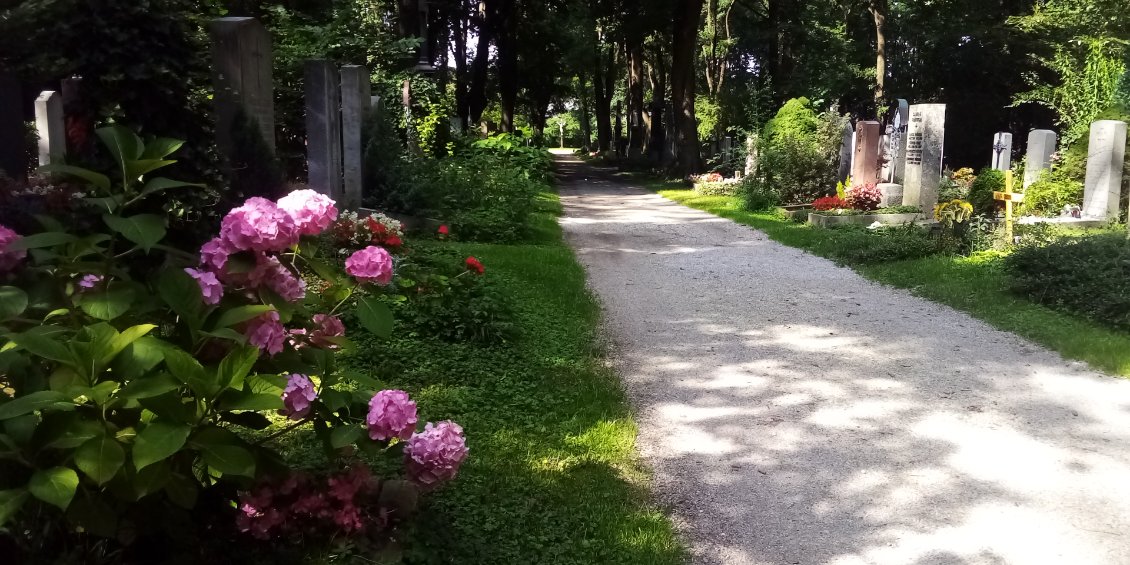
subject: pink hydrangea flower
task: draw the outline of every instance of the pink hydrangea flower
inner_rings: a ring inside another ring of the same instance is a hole
[[[214,305],[218,304],[223,296],[223,287],[213,272],[189,268],[183,270],[190,275],[196,281],[200,288],[204,304]]]
[[[233,253],[238,251],[222,238],[216,237],[204,244],[200,250],[200,257],[201,265],[207,269],[219,273],[223,273],[229,257]]]
[[[348,273],[362,282],[375,282],[382,285],[386,285],[391,281],[393,273],[393,264],[391,255],[384,249],[376,246],[369,246],[352,254],[345,262],[345,268]]]
[[[78,288],[88,290],[94,288],[105,279],[102,275],[92,274],[86,274],[81,277],[77,284]]]
[[[454,478],[460,466],[469,453],[461,426],[450,421],[443,421],[436,423],[427,423],[423,431],[415,434],[407,441],[404,448],[406,465],[409,476],[416,482],[425,486],[431,486]]]
[[[27,254],[26,250],[10,251],[5,250],[7,246],[21,237],[18,233],[0,224],[0,273],[8,272],[16,268],[23,260]]]
[[[301,420],[309,414],[313,402],[317,397],[313,382],[305,375],[295,373],[289,376],[288,383],[281,396],[284,407],[280,412],[291,420]]]
[[[338,212],[332,199],[316,191],[309,189],[303,189],[294,191],[278,200],[277,206],[291,217],[299,232],[303,235],[318,235],[330,226],[337,218]]]
[[[367,417],[370,438],[376,440],[388,440],[395,437],[404,440],[411,437],[417,422],[417,407],[415,402],[410,399],[408,394],[400,390],[382,390],[373,396],[369,404],[370,408]]]
[[[275,311],[270,311],[252,319],[247,325],[245,332],[249,342],[272,356],[282,351],[287,333],[280,321],[279,313]]]
[[[311,332],[310,337],[312,343],[318,346],[332,349],[338,346],[324,338],[344,336],[345,332],[344,325],[338,317],[326,314],[317,314],[313,316],[312,321],[317,327]]]
[[[285,300],[289,302],[296,302],[305,297],[306,283],[281,264],[277,257],[260,255],[258,259],[256,266],[248,276],[248,285],[254,288],[265,285]]]
[[[290,215],[277,207],[275,203],[260,197],[251,197],[241,206],[232,210],[222,219],[220,237],[235,250],[250,250],[263,252],[280,251],[297,244],[299,236],[298,229]]]

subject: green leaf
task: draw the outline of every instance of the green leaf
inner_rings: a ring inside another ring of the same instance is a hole
[[[29,492],[38,499],[58,507],[62,510],[66,510],[74,496],[78,483],[78,475],[74,470],[63,467],[55,467],[41,470],[32,475],[27,486]]]
[[[387,338],[391,336],[393,325],[393,317],[389,308],[377,299],[373,297],[368,297],[358,300],[356,313],[359,320],[366,330],[382,338]]]
[[[44,447],[51,449],[73,449],[85,443],[91,439],[105,434],[105,429],[102,424],[96,421],[84,419],[74,412],[65,414],[58,414],[50,420],[45,419],[42,426],[50,424],[56,431],[48,430],[47,441]]]
[[[227,310],[221,313],[214,326],[213,331],[222,328],[229,327],[256,317],[268,312],[275,311],[275,307],[268,305],[248,305]]]
[[[193,183],[174,180],[163,177],[155,177],[148,180],[141,192],[141,196],[147,196],[155,193],[174,188],[189,187],[203,187],[207,185],[199,183]]]
[[[217,368],[217,380],[221,388],[230,386],[237,389],[242,389],[245,377],[247,376],[259,357],[259,349],[255,347],[242,346],[233,349],[220,363]]]
[[[86,181],[104,192],[109,192],[111,186],[110,179],[105,175],[80,167],[62,164],[49,164],[38,168],[38,171],[46,173],[68,175],[80,178]]]
[[[224,402],[221,406],[221,410],[252,410],[256,411],[267,410],[277,410],[283,408],[283,404],[280,395],[267,393],[252,393]]]
[[[202,449],[203,459],[208,465],[226,475],[233,475],[249,477],[253,477],[255,469],[255,460],[251,452],[242,447],[231,445],[212,445]]]
[[[10,286],[0,286],[0,321],[16,317],[23,313],[28,304],[28,295],[22,290],[16,287]]]
[[[187,353],[177,348],[171,347],[165,349],[165,363],[172,375],[191,388],[199,395],[210,398],[215,396],[219,392],[218,382],[213,374],[205,369],[197,360]]]
[[[62,232],[43,232],[39,233],[23,236],[5,246],[5,251],[10,252],[22,250],[37,249],[57,246],[67,244],[77,240],[77,236]]]
[[[270,426],[271,422],[267,417],[258,412],[241,412],[235,413],[231,412],[227,412],[220,415],[222,420],[237,425],[256,430],[262,430]]]
[[[143,377],[164,359],[164,348],[162,343],[159,339],[149,336],[143,336],[130,344],[114,357],[112,367],[118,377],[130,383],[135,380]]]
[[[80,446],[74,453],[74,458],[76,466],[99,485],[105,484],[118,473],[125,461],[125,451],[114,438],[106,436],[92,438]]]
[[[172,164],[176,162],[175,160],[149,159],[139,159],[126,163],[127,174],[131,180],[136,180],[148,173]]]
[[[361,437],[363,431],[360,427],[352,425],[340,426],[333,429],[330,438],[330,442],[333,448],[338,449],[351,444]]]
[[[138,403],[147,410],[164,420],[187,424],[198,420],[196,403],[188,404],[184,402],[185,398],[178,390],[156,396],[138,399]]]
[[[27,491],[23,489],[13,489],[0,491],[0,526],[4,526],[18,511],[28,497]]]
[[[147,252],[164,238],[166,234],[165,218],[154,214],[140,214],[128,217],[123,217],[107,214],[102,216],[105,223],[113,230],[140,247]]]
[[[158,295],[194,330],[199,330],[202,326],[206,306],[202,302],[200,288],[193,278],[180,269],[168,269],[161,274],[158,284]]]
[[[149,424],[137,435],[132,449],[134,466],[139,471],[152,464],[170,457],[182,448],[192,430],[190,426],[157,421]]]
[[[76,362],[71,352],[65,346],[54,339],[54,337],[63,335],[66,331],[56,326],[37,326],[19,334],[8,334],[6,337],[15,343],[34,355],[71,366],[75,366]]]
[[[199,488],[193,480],[187,477],[180,475],[172,475],[165,487],[165,491],[171,501],[182,508],[190,510],[195,506]]]
[[[184,141],[170,138],[155,138],[146,142],[144,150],[141,155],[141,158],[148,159],[162,159],[177,151],[184,143]]]
[[[245,345],[247,342],[247,337],[244,335],[230,328],[221,328],[210,332],[199,332],[203,335],[211,337],[235,342],[241,345]]]
[[[135,294],[133,287],[118,285],[114,285],[102,290],[94,290],[82,293],[78,299],[80,308],[91,317],[102,320],[112,320],[127,312],[134,302]]]
[[[140,138],[130,130],[120,125],[115,125],[99,128],[95,132],[110,152],[119,165],[124,168],[126,162],[139,159],[142,153],[143,144]]]
[[[325,263],[317,259],[304,257],[305,263],[308,266],[321,278],[327,281],[337,281],[341,279],[341,275]]]
[[[141,378],[134,380],[117,392],[116,397],[125,399],[141,399],[155,397],[176,390],[182,386],[182,383],[167,373],[163,372],[157,374]]]
[[[5,420],[28,414],[37,410],[44,410],[49,409],[53,410],[68,411],[74,410],[75,406],[71,398],[62,393],[54,391],[39,391],[18,397],[13,400],[0,404],[0,420]]]
[[[170,467],[166,461],[161,461],[148,466],[136,473],[133,483],[135,495],[138,499],[164,488],[169,481],[171,476]]]
[[[111,361],[125,349],[157,327],[156,325],[150,324],[141,324],[130,327],[118,334],[110,341],[109,346],[103,353],[103,357],[99,360],[101,364],[105,365]]]

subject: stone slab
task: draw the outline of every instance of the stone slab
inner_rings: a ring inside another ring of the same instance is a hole
[[[1082,214],[1084,218],[1109,220],[1120,218],[1120,209],[1121,185],[1124,163],[1127,132],[1127,123],[1115,120],[1101,120],[1091,124]]]

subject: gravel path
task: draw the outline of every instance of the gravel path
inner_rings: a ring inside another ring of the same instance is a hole
[[[617,362],[638,414],[641,452],[655,472],[658,497],[670,508],[692,548],[694,564],[1026,564],[1085,565],[1130,564],[1130,382],[1106,376],[954,310],[869,281],[826,260],[768,240],[765,234],[607,179],[571,157],[559,156],[565,235],[587,269],[590,285],[603,302]]]

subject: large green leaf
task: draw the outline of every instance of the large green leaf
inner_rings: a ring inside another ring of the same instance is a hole
[[[141,157],[145,159],[162,159],[177,151],[184,143],[184,141],[170,138],[155,138],[146,142]]]
[[[155,397],[176,390],[182,386],[182,383],[167,373],[162,372],[157,374],[135,379],[119,390],[116,397],[126,399],[141,399]]]
[[[393,325],[393,317],[389,308],[377,299],[373,297],[367,297],[358,300],[356,313],[359,320],[364,327],[370,332],[382,338],[387,338],[391,336]]]
[[[112,320],[126,313],[134,303],[135,292],[132,287],[121,285],[114,285],[104,289],[98,289],[82,293],[78,299],[80,308],[89,315],[100,320]]]
[[[16,287],[10,286],[0,286],[0,321],[7,320],[18,316],[24,312],[28,304],[28,295],[22,290]]]
[[[143,145],[141,140],[135,133],[120,125],[115,125],[99,128],[95,132],[102,141],[119,165],[124,169],[127,162],[139,159],[142,155]]]
[[[199,183],[193,183],[174,180],[163,177],[155,177],[148,180],[141,192],[141,196],[148,196],[168,189],[186,187],[203,187],[206,185]]]
[[[160,276],[158,283],[158,294],[182,319],[192,330],[198,330],[202,327],[206,306],[202,301],[199,287],[192,277],[180,269],[167,269]]]
[[[145,174],[172,164],[177,162],[173,160],[153,159],[140,159],[126,163],[126,167],[128,176],[132,180],[137,180]]]
[[[44,447],[51,449],[73,449],[85,443],[91,439],[105,434],[105,428],[100,421],[86,419],[74,412],[56,414],[43,420],[37,433],[43,435],[45,443]]]
[[[256,317],[268,312],[275,311],[275,307],[268,305],[248,305],[230,309],[222,312],[215,323],[213,331],[220,328],[229,327]]]
[[[111,361],[129,346],[156,328],[156,325],[150,324],[141,324],[130,327],[114,336],[105,350],[100,352],[102,356],[99,360],[102,364],[106,364]]]
[[[208,465],[226,475],[233,475],[249,477],[253,477],[255,470],[255,459],[251,452],[241,446],[227,445],[212,445],[202,449],[203,459]]]
[[[104,192],[108,192],[111,186],[110,179],[105,175],[80,167],[62,164],[49,164],[43,166],[38,169],[39,171],[54,174],[71,175],[82,179]]]
[[[165,359],[166,365],[173,376],[191,388],[199,395],[210,398],[216,396],[219,391],[218,381],[214,373],[205,369],[194,357],[178,348],[170,347],[165,349]]]
[[[78,483],[78,475],[74,470],[64,467],[55,467],[38,471],[30,478],[27,487],[28,491],[37,498],[62,509],[66,510],[74,496]]]
[[[0,490],[0,526],[4,526],[18,511],[29,495],[25,489]]]
[[[283,404],[280,395],[267,393],[245,393],[225,400],[220,407],[223,410],[253,410],[257,411],[268,410],[277,410],[283,408]]]
[[[125,460],[125,452],[119,443],[112,437],[104,435],[89,440],[78,448],[74,454],[74,458],[76,466],[99,485],[106,483],[116,475],[123,465]]]
[[[0,405],[0,421],[24,415],[35,411],[48,409],[62,411],[72,411],[75,407],[71,398],[61,392],[51,391],[38,391],[21,396]]]
[[[113,230],[140,247],[147,252],[164,238],[166,233],[165,218],[154,214],[141,214],[125,217],[106,214],[102,216],[105,223]]]
[[[114,357],[112,365],[114,372],[123,380],[129,382],[143,377],[164,359],[164,346],[159,339],[149,336],[143,336],[130,344]]]
[[[351,444],[358,440],[362,435],[363,431],[360,427],[353,425],[335,427],[331,433],[330,438],[330,443],[333,448],[338,449]]]
[[[24,250],[52,247],[70,243],[78,239],[76,236],[62,232],[42,232],[40,233],[23,236],[5,246],[5,251],[10,252]]]
[[[34,355],[71,366],[75,365],[76,361],[68,348],[54,339],[64,335],[66,331],[56,326],[43,325],[33,327],[20,334],[6,334],[7,338]]]
[[[183,447],[192,429],[190,426],[157,421],[149,424],[137,435],[132,449],[134,466],[139,471],[152,464],[170,457]]]
[[[233,349],[220,363],[217,368],[217,381],[221,388],[229,386],[238,389],[242,389],[245,378],[249,373],[259,357],[259,348],[250,346],[241,346]]]

